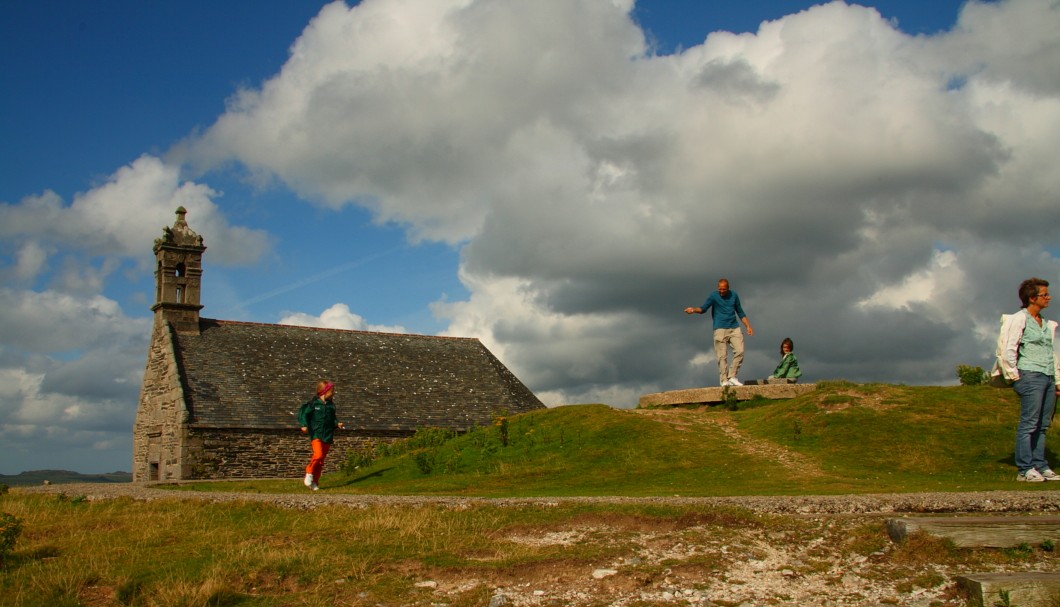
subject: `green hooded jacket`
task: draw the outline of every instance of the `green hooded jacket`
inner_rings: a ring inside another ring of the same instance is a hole
[[[337,427],[336,408],[331,400],[325,401],[317,397],[301,406],[298,418],[300,427],[306,427],[311,440],[318,439],[326,443],[332,443],[334,438],[334,431]]]

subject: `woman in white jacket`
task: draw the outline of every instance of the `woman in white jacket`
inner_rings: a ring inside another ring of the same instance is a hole
[[[1054,340],[1057,323],[1043,318],[1040,313],[1050,304],[1049,283],[1043,279],[1032,278],[1022,282],[1019,288],[1019,295],[1022,305],[1022,311],[1003,317],[994,373],[1011,382],[1021,401],[1021,413],[1016,435],[1015,463],[1018,469],[1017,480],[1031,482],[1060,481],[1060,475],[1052,470],[1045,458],[1046,435],[1054,413],[1058,392],[1056,379],[1060,374],[1060,368],[1054,347]]]

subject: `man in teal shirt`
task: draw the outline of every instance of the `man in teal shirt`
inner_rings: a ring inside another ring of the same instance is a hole
[[[753,336],[753,329],[743,310],[738,294],[730,290],[728,279],[720,279],[717,290],[709,295],[703,305],[697,308],[689,307],[684,310],[686,314],[704,314],[709,308],[712,314],[714,347],[719,369],[720,386],[740,386],[744,385],[736,378],[744,357],[744,346],[743,335],[740,329],[740,321],[746,327],[748,336]],[[731,346],[733,354],[731,365],[728,360],[728,350]]]

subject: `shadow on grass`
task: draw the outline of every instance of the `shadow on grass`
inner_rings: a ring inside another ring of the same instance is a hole
[[[51,545],[47,545],[32,550],[24,551],[13,551],[4,558],[0,560],[0,569],[14,569],[32,563],[37,563],[46,561],[50,559],[58,558],[61,554],[60,548]]]
[[[335,485],[337,487],[350,486],[372,478],[382,477],[384,473],[393,469],[393,467],[387,467],[389,468],[384,468],[377,471],[354,478],[347,479],[346,481]]]
[[[1046,461],[1060,468],[1060,461],[1057,460],[1057,453],[1055,452],[1047,446],[1044,453]],[[1015,469],[1016,467],[1014,453],[1008,453],[1002,458],[995,461],[998,463]]]

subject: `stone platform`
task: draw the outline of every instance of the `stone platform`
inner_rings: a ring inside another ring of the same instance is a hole
[[[768,384],[764,385],[749,385],[725,388],[719,387],[696,388],[648,394],[641,397],[637,408],[689,405],[710,405],[725,402],[725,390],[731,391],[739,401],[749,400],[757,396],[772,399],[789,399],[816,389],[816,384]]]

